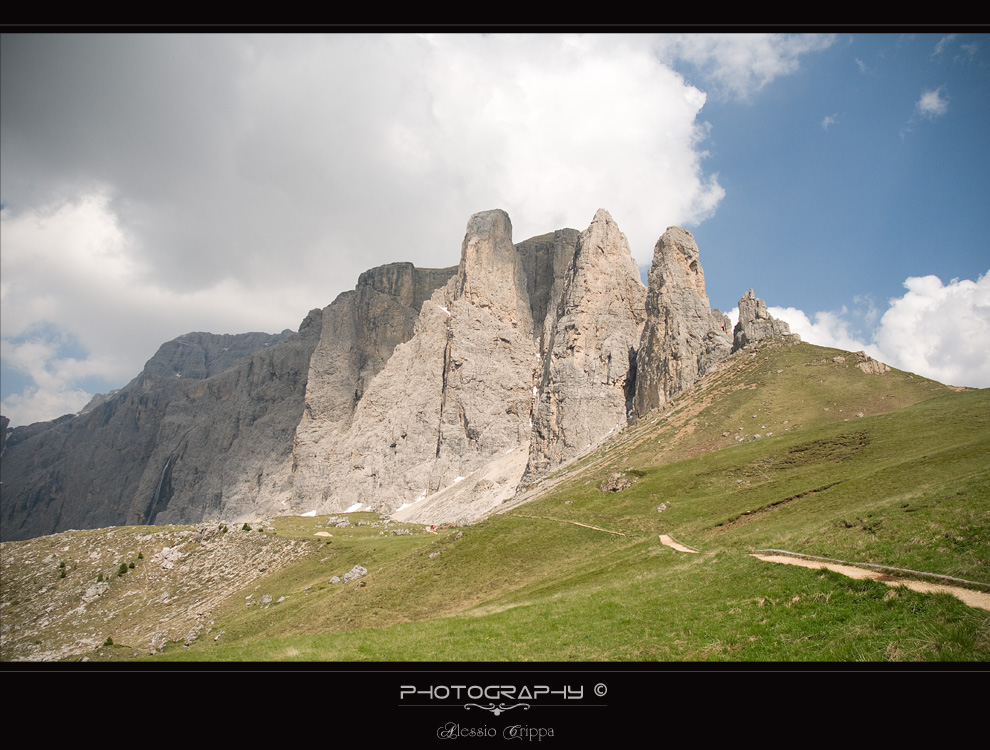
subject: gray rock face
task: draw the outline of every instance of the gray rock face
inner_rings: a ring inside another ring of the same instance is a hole
[[[769,315],[764,300],[755,297],[752,288],[738,301],[739,319],[733,331],[734,338],[732,352],[742,349],[748,345],[763,340],[784,338],[792,335],[789,326],[786,322],[778,320]]]
[[[280,342],[292,334],[289,329],[279,334],[256,333],[234,334],[188,333],[163,344],[147,363],[138,379],[138,385],[145,386],[153,382],[174,378],[183,378],[204,380],[229,369],[256,352]]]
[[[528,474],[537,475],[601,442],[605,437],[627,423],[634,393],[635,359],[645,319],[644,301],[646,294],[627,241],[608,212],[602,209],[597,212],[591,225],[580,236],[554,316],[543,364],[534,419]]]
[[[325,499],[325,489],[330,479],[327,457],[331,455],[335,444],[349,428],[354,411],[370,382],[392,355],[396,346],[411,339],[423,303],[457,272],[457,266],[441,269],[419,269],[408,263],[395,263],[373,269],[362,274],[354,291],[342,294],[322,312],[322,334],[310,361],[304,411],[297,427],[293,452],[293,495],[298,503],[305,505],[314,497]]]
[[[301,325],[299,333],[276,345],[263,348],[226,371],[186,388],[166,409],[147,468],[139,483],[131,513],[134,523],[193,523],[221,517],[232,518],[288,510],[291,493],[292,438],[302,415],[309,363],[321,330],[319,311],[313,311]]]
[[[705,289],[703,271],[700,264],[698,247],[691,233],[678,227],[670,227],[656,244],[646,300],[646,321],[637,358],[635,406],[637,414],[642,415],[660,406],[702,377],[730,353],[732,345],[729,319],[718,310],[712,310]]]
[[[574,256],[580,234],[575,229],[563,229],[523,241],[516,246],[520,261],[524,269],[534,325],[534,333],[538,332],[540,353],[545,355],[556,321],[556,314]]]
[[[422,305],[412,339],[398,346],[382,370],[372,379],[355,407],[349,429],[330,445],[322,461],[327,470],[322,492],[315,500],[324,511],[342,510],[358,502],[387,511],[442,489],[511,448],[525,446],[528,440],[536,350],[527,280],[512,240],[509,216],[498,210],[475,214],[468,223],[457,274]]]
[[[291,464],[292,435],[301,416],[309,359],[319,336],[320,320],[310,315],[294,336],[248,335],[246,339],[205,334],[181,337],[179,345],[162,347],[142,374],[119,392],[86,413],[13,429],[3,454],[3,482],[0,486],[0,534],[3,540],[23,539],[73,528],[92,528],[120,524],[194,522],[223,512],[233,514],[269,497],[284,482]],[[262,347],[225,370],[224,347],[238,347],[251,340]],[[178,364],[206,379],[179,376],[168,366]]]
[[[575,230],[560,230],[513,245],[509,217],[500,210],[473,215],[468,225],[457,274],[422,305],[412,338],[398,346],[355,404],[346,430],[334,433],[325,419],[313,428],[332,436],[323,442],[326,452],[311,457],[322,467],[313,473],[321,492],[307,496],[322,511],[339,511],[358,503],[382,512],[413,504],[446,519],[469,520],[512,494],[527,468],[534,475],[587,450],[626,423],[632,400],[635,354],[645,316],[645,292],[624,236],[606,211],[599,211],[589,229],[579,235]],[[402,518],[420,520],[416,511],[403,511]],[[429,497],[433,503],[415,503]]]

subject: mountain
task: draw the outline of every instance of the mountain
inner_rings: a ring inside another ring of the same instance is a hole
[[[181,520],[197,520],[218,512],[243,512],[264,486],[284,481],[291,462],[291,441],[302,411],[307,368],[319,334],[319,316],[310,314],[297,334],[221,336],[201,333],[189,334],[163,345],[138,377],[111,397],[76,416],[16,428],[9,432],[2,457],[3,484],[0,488],[0,522],[4,539],[26,538],[72,528],[88,528],[131,523],[169,523]]]
[[[482,518],[561,465],[574,461],[711,372],[733,351],[769,338],[793,338],[750,291],[741,301],[735,340],[727,316],[709,306],[697,246],[690,232],[671,226],[656,244],[648,288],[644,287],[624,234],[603,208],[583,232],[567,228],[513,244],[510,217],[499,209],[470,217],[457,266],[429,270],[398,262],[369,270],[326,308],[309,312],[296,333],[224,335],[191,333],[164,344],[136,379],[118,392],[94,399],[81,413],[4,432],[0,517],[4,541],[68,530],[123,524],[191,523],[223,519],[238,523],[276,514],[364,509],[394,514],[405,521],[470,523]]]

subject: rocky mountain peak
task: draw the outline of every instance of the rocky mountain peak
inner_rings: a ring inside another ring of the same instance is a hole
[[[763,299],[756,298],[752,287],[739,301],[738,305],[739,313],[739,319],[733,331],[733,343],[732,352],[738,351],[748,345],[764,339],[774,339],[792,335],[788,324],[771,316]]]
[[[507,213],[500,209],[475,213],[469,220],[462,246],[456,297],[471,305],[489,310],[500,319],[531,334],[533,325],[525,275],[518,253],[512,241],[512,225]]]
[[[607,211],[599,209],[589,227],[580,234],[555,314],[543,363],[534,415],[528,475],[537,475],[597,444],[627,423],[634,390],[636,352],[646,317],[644,303],[646,293],[626,238]]]
[[[680,227],[669,227],[655,245],[646,301],[647,319],[637,359],[635,409],[640,416],[658,407],[702,377],[730,352],[732,343],[728,318],[718,310],[713,310],[705,291],[703,271],[699,261],[699,251],[693,235]]]
[[[650,273],[651,283],[655,274],[658,287],[675,286],[684,291],[696,294],[707,303],[704,275],[699,259],[699,249],[692,233],[680,227],[675,226],[667,228],[655,247],[653,267]],[[661,262],[657,263],[658,255]]]
[[[146,364],[140,378],[141,384],[146,388],[151,382],[174,378],[181,378],[201,380],[209,378],[228,369],[255,352],[274,345],[290,336],[292,331],[286,330],[279,334],[260,333],[228,334],[216,334],[201,332],[187,333],[161,345],[156,353]]]
[[[361,273],[355,288],[307,315],[297,334],[187,335],[163,345],[137,381],[84,414],[15,430],[3,446],[2,514],[4,539],[117,523],[169,523],[306,511],[339,512],[358,505],[419,522],[471,522],[516,496],[517,487],[597,447],[636,416],[658,407],[712,370],[729,352],[733,343],[727,316],[709,306],[695,237],[681,227],[669,227],[655,245],[648,290],[642,283],[627,240],[608,211],[599,208],[586,230],[560,229],[513,244],[511,220],[502,209],[475,213],[467,223],[458,266],[426,270],[409,263],[389,263]],[[786,333],[786,325],[772,319],[752,291],[741,300],[738,342]]]

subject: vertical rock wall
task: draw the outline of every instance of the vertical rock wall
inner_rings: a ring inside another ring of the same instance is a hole
[[[669,227],[655,246],[646,300],[646,321],[637,358],[635,410],[640,416],[660,406],[695,382],[729,354],[732,344],[729,321],[720,311],[711,309],[705,289],[703,269],[700,264],[698,247],[691,233],[678,227]]]
[[[633,397],[636,354],[645,319],[644,301],[646,293],[626,239],[608,212],[602,209],[597,212],[591,225],[581,234],[566,276],[562,294],[548,329],[550,334],[541,370],[527,473],[536,476],[599,443],[608,435],[626,424]]]
[[[297,334],[221,336],[190,333],[164,345],[138,378],[119,392],[93,401],[82,414],[4,432],[0,514],[5,539],[118,523],[183,522],[313,510],[339,511],[359,505],[387,512],[426,498],[404,517],[427,522],[441,508],[446,519],[474,520],[513,495],[522,478],[534,479],[603,442],[633,418],[661,405],[713,369],[733,347],[728,318],[710,306],[692,233],[671,226],[657,242],[646,290],[624,236],[608,212],[600,209],[585,232],[565,228],[513,245],[511,221],[503,210],[476,213],[468,222],[458,267],[419,270],[409,263],[392,263],[363,273],[354,289],[306,318]],[[735,346],[789,333],[751,292],[741,299]]]

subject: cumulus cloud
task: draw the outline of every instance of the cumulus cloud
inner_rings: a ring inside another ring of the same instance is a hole
[[[838,113],[834,113],[825,117],[822,122],[822,128],[827,131],[830,126],[838,123]]]
[[[206,288],[191,291],[177,290],[157,282],[129,252],[127,239],[105,193],[97,192],[56,206],[16,213],[7,207],[0,214],[3,248],[0,258],[0,288],[2,351],[5,368],[34,380],[20,394],[8,394],[0,406],[14,424],[50,419],[80,410],[93,394],[77,384],[90,378],[119,386],[135,376],[160,343],[192,330],[235,331],[266,329],[273,320],[301,318],[305,311],[300,311],[291,289],[253,290],[234,280],[223,279]]]
[[[954,279],[945,285],[937,276],[912,277],[903,282],[908,291],[903,297],[891,301],[890,307],[884,314],[874,337],[876,344],[885,354],[890,364],[946,383],[990,388],[990,270],[975,281]]]
[[[772,315],[788,322],[792,330],[809,343],[852,351],[864,350],[871,356],[895,367],[949,384],[976,387],[990,387],[990,271],[975,281],[954,279],[945,285],[937,276],[911,277],[904,282],[907,292],[903,297],[892,299],[876,327],[866,336],[853,327],[848,310],[815,313],[812,320],[800,309],[775,307],[769,309]],[[875,308],[866,312],[865,319],[870,320],[876,313]]]
[[[879,357],[879,349],[863,341],[860,333],[854,329],[846,308],[839,311],[822,311],[814,313],[811,319],[803,310],[791,307],[771,307],[767,310],[773,316],[788,323],[792,332],[800,335],[802,340],[816,345],[852,351],[866,350],[872,356]]]
[[[943,115],[947,112],[948,106],[948,100],[941,95],[941,88],[937,89],[924,91],[920,98],[916,104],[916,109],[919,114],[930,119]]]
[[[78,411],[91,397],[86,391],[72,385],[75,380],[92,372],[96,363],[83,361],[68,357],[59,357],[58,343],[40,338],[16,343],[6,340],[0,341],[0,348],[7,367],[30,376],[34,384],[27,387],[20,393],[14,393],[2,402],[3,414],[11,419],[13,424],[37,421],[36,415],[44,415],[50,418]]]
[[[623,229],[640,264],[649,264],[655,240],[668,224],[694,225],[713,213],[725,194],[716,174],[705,172],[704,84],[725,95],[742,97],[797,69],[802,56],[832,44],[830,36],[732,35],[721,37],[590,35],[79,35],[6,35],[0,50],[0,189],[3,197],[2,328],[4,366],[35,378],[26,391],[4,397],[2,408],[27,420],[52,418],[85,402],[81,377],[123,385],[162,342],[188,331],[236,332],[295,328],[310,308],[327,304],[369,267],[403,259],[428,267],[456,264],[466,221],[473,212],[498,207],[510,212],[516,240],[566,226],[584,229],[600,206],[608,209]],[[674,68],[687,59],[703,73],[694,86]]]

